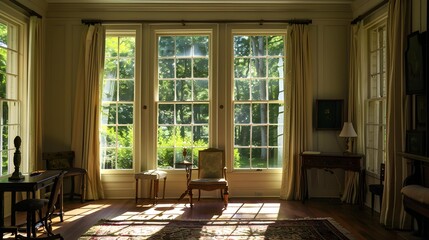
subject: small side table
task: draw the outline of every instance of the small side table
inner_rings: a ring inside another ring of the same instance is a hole
[[[150,190],[149,197],[152,198],[152,184],[154,189],[154,194],[155,204],[157,201],[158,197],[159,183],[159,179],[164,179],[163,196],[163,200],[165,197],[165,190],[166,184],[167,172],[158,170],[149,170],[145,172],[136,173],[135,175],[136,185],[136,193],[135,200],[137,204],[138,199],[139,179],[144,180],[150,180]]]

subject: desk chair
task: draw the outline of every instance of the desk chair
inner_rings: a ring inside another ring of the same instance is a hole
[[[199,151],[198,162],[198,179],[192,179],[192,167],[189,174],[188,187],[188,192],[190,200],[190,204],[191,208],[193,207],[192,192],[193,189],[198,189],[199,193],[198,200],[200,200],[201,190],[210,191],[219,189],[222,197],[224,201],[224,207],[226,208],[228,204],[228,182],[226,178],[226,170],[225,161],[222,150],[211,148]]]
[[[66,171],[65,178],[70,178],[71,184],[70,193],[64,195],[69,195],[70,199],[72,199],[76,196],[80,197],[81,202],[85,201],[84,200],[85,184],[85,176],[87,175],[87,171],[82,168],[78,168],[74,167],[74,163],[75,155],[74,151],[65,151],[61,152],[51,152],[47,153],[47,152],[43,153],[42,159],[46,161],[46,170],[62,170]],[[81,179],[81,193],[75,193],[75,177],[80,175]]]
[[[21,212],[27,212],[26,224],[27,238],[31,238],[31,234],[35,238],[37,237],[36,230],[36,225],[38,221],[36,221],[36,212],[38,212],[39,219],[42,223],[44,227],[49,238],[58,238],[62,239],[61,235],[56,235],[52,232],[51,219],[53,215],[55,210],[55,206],[62,189],[63,179],[65,175],[65,171],[62,171],[55,179],[49,199],[26,199],[19,202],[15,204],[15,210]],[[48,206],[44,215],[43,215],[42,211],[45,206]],[[19,237],[16,238],[19,239]]]
[[[373,215],[374,207],[374,195],[378,195],[379,197],[379,205],[381,210],[383,192],[384,190],[384,186],[383,181],[384,183],[385,169],[385,164],[383,163],[381,163],[380,168],[380,183],[378,184],[370,184],[369,186],[369,190],[371,193],[371,210]]]

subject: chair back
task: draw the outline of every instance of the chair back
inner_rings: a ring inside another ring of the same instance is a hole
[[[66,171],[61,171],[61,172],[56,178],[52,187],[52,189],[50,195],[46,213],[46,219],[50,219],[50,217],[49,216],[54,213],[56,203],[57,203],[60,192],[62,188],[64,175],[65,175]]]
[[[199,151],[198,162],[198,177],[201,178],[224,178],[224,173],[225,163],[224,159],[223,152],[222,150],[213,148],[203,150]]]
[[[47,152],[42,154],[42,159],[46,161],[46,169],[49,170],[65,170],[73,167],[74,163],[75,154],[74,151],[64,151],[60,152]]]
[[[383,184],[385,177],[385,164],[383,163],[381,163],[380,168],[380,185],[384,185]]]

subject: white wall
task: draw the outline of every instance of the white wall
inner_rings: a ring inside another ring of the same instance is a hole
[[[227,7],[217,5],[210,8],[194,5],[192,7],[188,5],[159,7],[153,4],[144,6],[135,4],[119,6],[115,5],[87,6],[69,4],[66,8],[61,5],[49,5],[47,13],[46,24],[47,47],[46,54],[46,71],[44,105],[44,151],[53,151],[70,149],[74,83],[76,75],[77,58],[79,49],[79,41],[82,28],[81,19],[152,20],[192,20],[271,19],[312,19],[310,35],[313,54],[314,84],[313,99],[345,99],[347,89],[349,28],[352,14],[348,5],[321,6],[293,5],[275,5],[259,6],[254,4],[243,6],[232,5]],[[230,197],[247,196],[279,196],[281,176],[281,172],[257,172],[245,173],[229,172],[228,176],[230,183]],[[339,178],[342,186],[343,172],[337,170],[335,176],[320,170],[311,170],[310,179],[310,196],[338,196],[340,187],[335,178]],[[103,183],[107,198],[134,198],[134,179],[132,174],[102,175]],[[343,151],[343,139],[339,139],[337,131],[314,131],[315,150],[326,151]],[[185,189],[185,172],[177,171],[168,175],[166,197],[177,198]],[[219,146],[225,146],[225,140],[219,139]],[[135,157],[146,161],[148,157],[144,155]],[[141,166],[151,165],[142,161]],[[218,76],[225,76],[224,72],[219,72]],[[225,28],[221,23],[219,29]],[[216,193],[207,193],[211,195]]]

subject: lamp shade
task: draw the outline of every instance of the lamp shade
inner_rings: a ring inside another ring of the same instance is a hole
[[[351,122],[345,122],[343,126],[342,130],[339,135],[341,137],[357,137],[357,135],[355,131]]]

